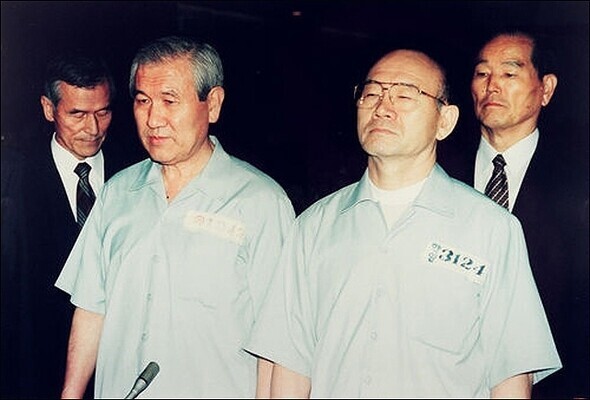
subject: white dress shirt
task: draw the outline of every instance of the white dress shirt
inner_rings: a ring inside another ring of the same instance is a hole
[[[514,205],[528,166],[536,149],[539,138],[539,130],[535,129],[532,133],[513,145],[502,153],[497,152],[487,141],[482,135],[476,155],[474,177],[474,188],[483,193],[494,169],[492,161],[497,154],[502,154],[506,162],[505,169],[508,181],[509,201],[509,210],[512,211]]]
[[[56,135],[54,132],[51,142],[51,148],[53,159],[56,165],[63,185],[64,185],[74,218],[77,218],[76,193],[79,176],[73,171],[80,162],[87,162],[91,167],[89,178],[90,184],[95,194],[101,189],[104,183],[104,158],[101,150],[95,155],[83,160],[79,160],[67,150],[60,145],[56,139]]]

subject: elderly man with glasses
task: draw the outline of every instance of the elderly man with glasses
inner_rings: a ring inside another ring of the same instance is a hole
[[[436,145],[452,132],[459,117],[458,107],[449,103],[444,72],[439,64],[420,51],[398,50],[386,54],[370,69],[366,81],[355,89],[359,142],[368,156],[368,167],[360,180],[318,201],[300,215],[283,248],[279,269],[247,349],[274,364],[271,383],[265,390],[273,397],[313,397],[425,398],[530,397],[531,385],[562,367],[531,273],[522,228],[515,217],[481,193],[449,177],[436,162]]]

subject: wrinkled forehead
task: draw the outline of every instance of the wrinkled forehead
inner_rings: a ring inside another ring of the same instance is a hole
[[[375,80],[389,82],[402,82],[414,84],[425,90],[438,91],[442,83],[442,73],[439,67],[429,57],[422,53],[416,51],[404,50],[398,50],[387,54],[378,61],[370,70],[367,77]]]

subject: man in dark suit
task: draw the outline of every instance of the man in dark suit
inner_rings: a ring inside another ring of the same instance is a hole
[[[38,146],[24,151],[24,157],[12,156],[10,170],[19,172],[9,176],[5,174],[3,155],[2,232],[2,331],[2,397],[39,398],[60,398],[63,383],[70,326],[73,309],[68,297],[53,286],[80,231],[88,211],[81,208],[82,201],[91,208],[94,197],[109,177],[134,160],[123,162],[116,158],[111,158],[101,150],[112,118],[111,104],[115,93],[114,81],[103,61],[87,55],[77,54],[66,54],[57,57],[48,64],[43,93],[40,100],[44,117],[53,125],[53,134]],[[86,163],[90,168],[82,179],[74,172],[80,163]],[[5,231],[10,229],[19,235],[6,236]],[[92,397],[92,388],[88,388],[88,397]],[[6,209],[12,214],[5,218]]]
[[[443,155],[441,162],[451,175],[464,181],[489,196],[518,217],[524,229],[532,268],[564,368],[533,387],[533,398],[559,398],[588,397],[588,254],[588,189],[577,190],[583,183],[572,178],[579,167],[568,163],[568,157],[561,154],[549,134],[538,129],[538,121],[542,108],[548,105],[556,89],[558,80],[549,63],[549,55],[536,38],[525,32],[503,32],[494,36],[482,47],[476,60],[471,86],[475,112],[481,131],[479,143],[473,143],[473,148],[455,148],[455,156]]]

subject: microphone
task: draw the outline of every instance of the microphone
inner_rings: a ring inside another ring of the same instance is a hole
[[[136,380],[131,390],[124,399],[134,399],[149,386],[152,381],[159,372],[159,365],[153,361],[149,363]]]

